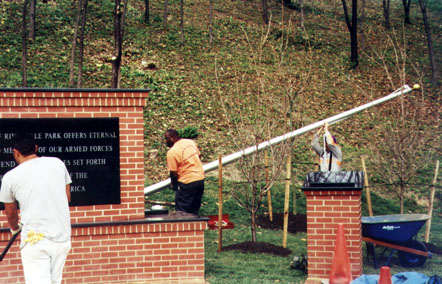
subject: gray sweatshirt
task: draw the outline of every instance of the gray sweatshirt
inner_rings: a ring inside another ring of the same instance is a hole
[[[342,163],[342,154],[341,149],[335,142],[334,144],[333,138],[327,130],[324,135],[324,145],[322,148],[319,143],[319,137],[316,133],[311,143],[311,145],[320,158],[320,171],[339,171]],[[327,144],[329,151],[325,151],[325,144]],[[331,170],[330,167],[330,157],[331,159]]]

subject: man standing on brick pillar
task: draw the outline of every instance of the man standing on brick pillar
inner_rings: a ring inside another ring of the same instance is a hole
[[[26,284],[61,284],[63,270],[66,259],[71,247],[71,231],[69,207],[71,178],[64,164],[60,159],[53,157],[37,157],[37,146],[32,135],[26,133],[16,134],[12,140],[13,156],[18,165],[3,176],[0,194],[0,201],[5,204],[5,212],[13,235],[19,233],[22,229],[20,249]],[[17,202],[20,208],[22,225],[19,221]]]
[[[171,148],[167,153],[167,166],[170,172],[170,174],[172,189],[176,191],[175,196],[175,208],[176,210],[198,215],[204,190],[204,179],[205,177],[203,167],[200,158],[200,152],[195,142],[189,139],[182,139],[174,128],[166,131],[165,135],[166,145]]]
[[[316,133],[315,133],[311,143],[311,145],[320,158],[320,171],[339,171],[342,163],[342,153],[341,148],[337,145],[335,137],[331,135],[328,129],[328,124],[324,123]],[[321,147],[319,143],[319,137],[324,130],[323,143],[324,147]]]

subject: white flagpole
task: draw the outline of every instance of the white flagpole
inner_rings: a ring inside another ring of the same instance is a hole
[[[411,88],[407,85],[405,85],[392,93],[386,96],[371,102],[336,115],[311,124],[296,130],[274,138],[229,155],[222,158],[222,165],[227,165],[239,159],[244,156],[247,156],[255,152],[266,148],[310,131],[321,126],[326,122],[330,125],[341,121],[355,114],[364,110],[402,95],[408,93],[414,89],[419,89],[418,85],[414,86]],[[169,186],[171,182],[170,178],[144,188],[144,194],[147,195],[157,192]],[[217,169],[220,161],[216,160],[202,166],[205,172],[208,172]]]

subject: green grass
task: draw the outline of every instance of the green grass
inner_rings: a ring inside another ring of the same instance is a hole
[[[206,259],[205,265],[206,281],[212,284],[233,283],[294,283],[303,283],[306,277],[302,271],[290,269],[289,264],[294,256],[283,257],[264,254],[243,253],[232,251],[217,253],[218,245],[216,241],[218,237],[217,231],[207,231],[205,235],[206,239],[205,255]],[[250,229],[246,226],[237,224],[235,229],[223,231],[223,246],[228,245],[249,240]],[[299,255],[306,254],[305,234],[301,233],[296,235],[289,235],[287,241],[287,247]],[[281,246],[282,232],[276,233],[269,230],[258,229],[258,238],[262,241]]]
[[[303,283],[307,277],[302,271],[291,269],[289,265],[295,255],[301,256],[302,254],[306,255],[306,233],[288,234],[287,241],[287,248],[291,250],[293,254],[287,257],[275,256],[267,254],[263,254],[245,253],[234,251],[217,252],[218,246],[218,230],[208,230],[205,235],[206,255],[206,281],[212,284],[233,283],[254,283],[258,284],[273,283]],[[238,243],[251,241],[250,220],[250,216],[247,211],[241,208],[226,194],[224,194],[223,211],[229,214],[229,218],[235,225],[235,229],[223,230],[223,247]],[[201,211],[201,215],[216,215],[218,210],[216,205],[217,201],[217,184],[216,179],[210,178],[207,184]],[[283,235],[282,231],[277,231],[261,228],[257,228],[257,242],[266,242],[278,246],[282,246]],[[284,199],[284,186],[278,183],[273,189],[272,200],[275,207],[274,212],[283,212],[282,206]],[[305,199],[298,193],[298,198],[297,209],[299,213],[305,213]],[[257,214],[262,214],[267,210],[263,206]],[[230,186],[227,180],[225,187]],[[293,209],[290,205],[290,213]],[[263,201],[267,204],[266,200]]]
[[[306,255],[306,241],[307,237],[305,233],[288,234],[287,248],[293,251],[292,255],[285,257],[262,254],[244,253],[236,251],[226,251],[218,252],[218,230],[207,230],[205,234],[205,279],[211,284],[242,283],[246,284],[251,283],[261,284],[280,283],[303,283],[308,276],[301,271],[292,269],[288,265],[295,255]],[[229,218],[235,225],[234,229],[223,230],[223,247],[247,241],[251,241],[250,220],[249,214],[235,203],[229,195],[224,192],[223,212],[229,214]],[[414,271],[430,276],[435,274],[442,275],[442,255],[435,255],[426,261],[424,267],[410,268],[400,267],[395,253],[392,260],[391,274],[409,271]],[[205,216],[210,215],[217,215],[218,189],[217,178],[209,177],[206,183],[206,188],[200,213]],[[396,214],[400,211],[397,200],[382,197],[378,194],[372,193],[374,215]],[[430,238],[430,243],[442,248],[442,212],[441,203],[438,198],[433,217]],[[282,246],[282,231],[257,228],[257,242],[267,242],[274,245]],[[283,212],[284,190],[283,184],[277,184],[272,191],[272,196],[274,212]],[[367,262],[365,247],[363,242],[363,274],[379,274],[379,269],[375,269],[371,260]],[[149,199],[173,201],[173,192],[169,190],[164,190],[151,196]],[[405,204],[406,212],[420,213],[425,212],[426,208],[419,206],[409,199]],[[298,213],[305,213],[305,199],[302,192],[297,192],[297,205]],[[363,216],[368,216],[366,206],[365,191],[362,191],[362,200]],[[423,241],[425,225],[418,234],[418,240]],[[225,190],[234,183],[224,180]],[[267,210],[264,205],[258,214],[262,214]],[[382,250],[378,247],[377,254],[379,259]],[[378,263],[383,264],[386,258]]]

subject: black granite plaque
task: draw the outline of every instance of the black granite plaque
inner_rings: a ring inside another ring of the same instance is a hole
[[[0,183],[4,174],[16,165],[9,142],[15,133],[28,132],[34,135],[38,149],[38,156],[54,156],[63,160],[72,178],[71,191],[71,206],[109,204],[120,204],[120,198],[119,138],[119,118],[42,118],[40,119],[0,119]]]

